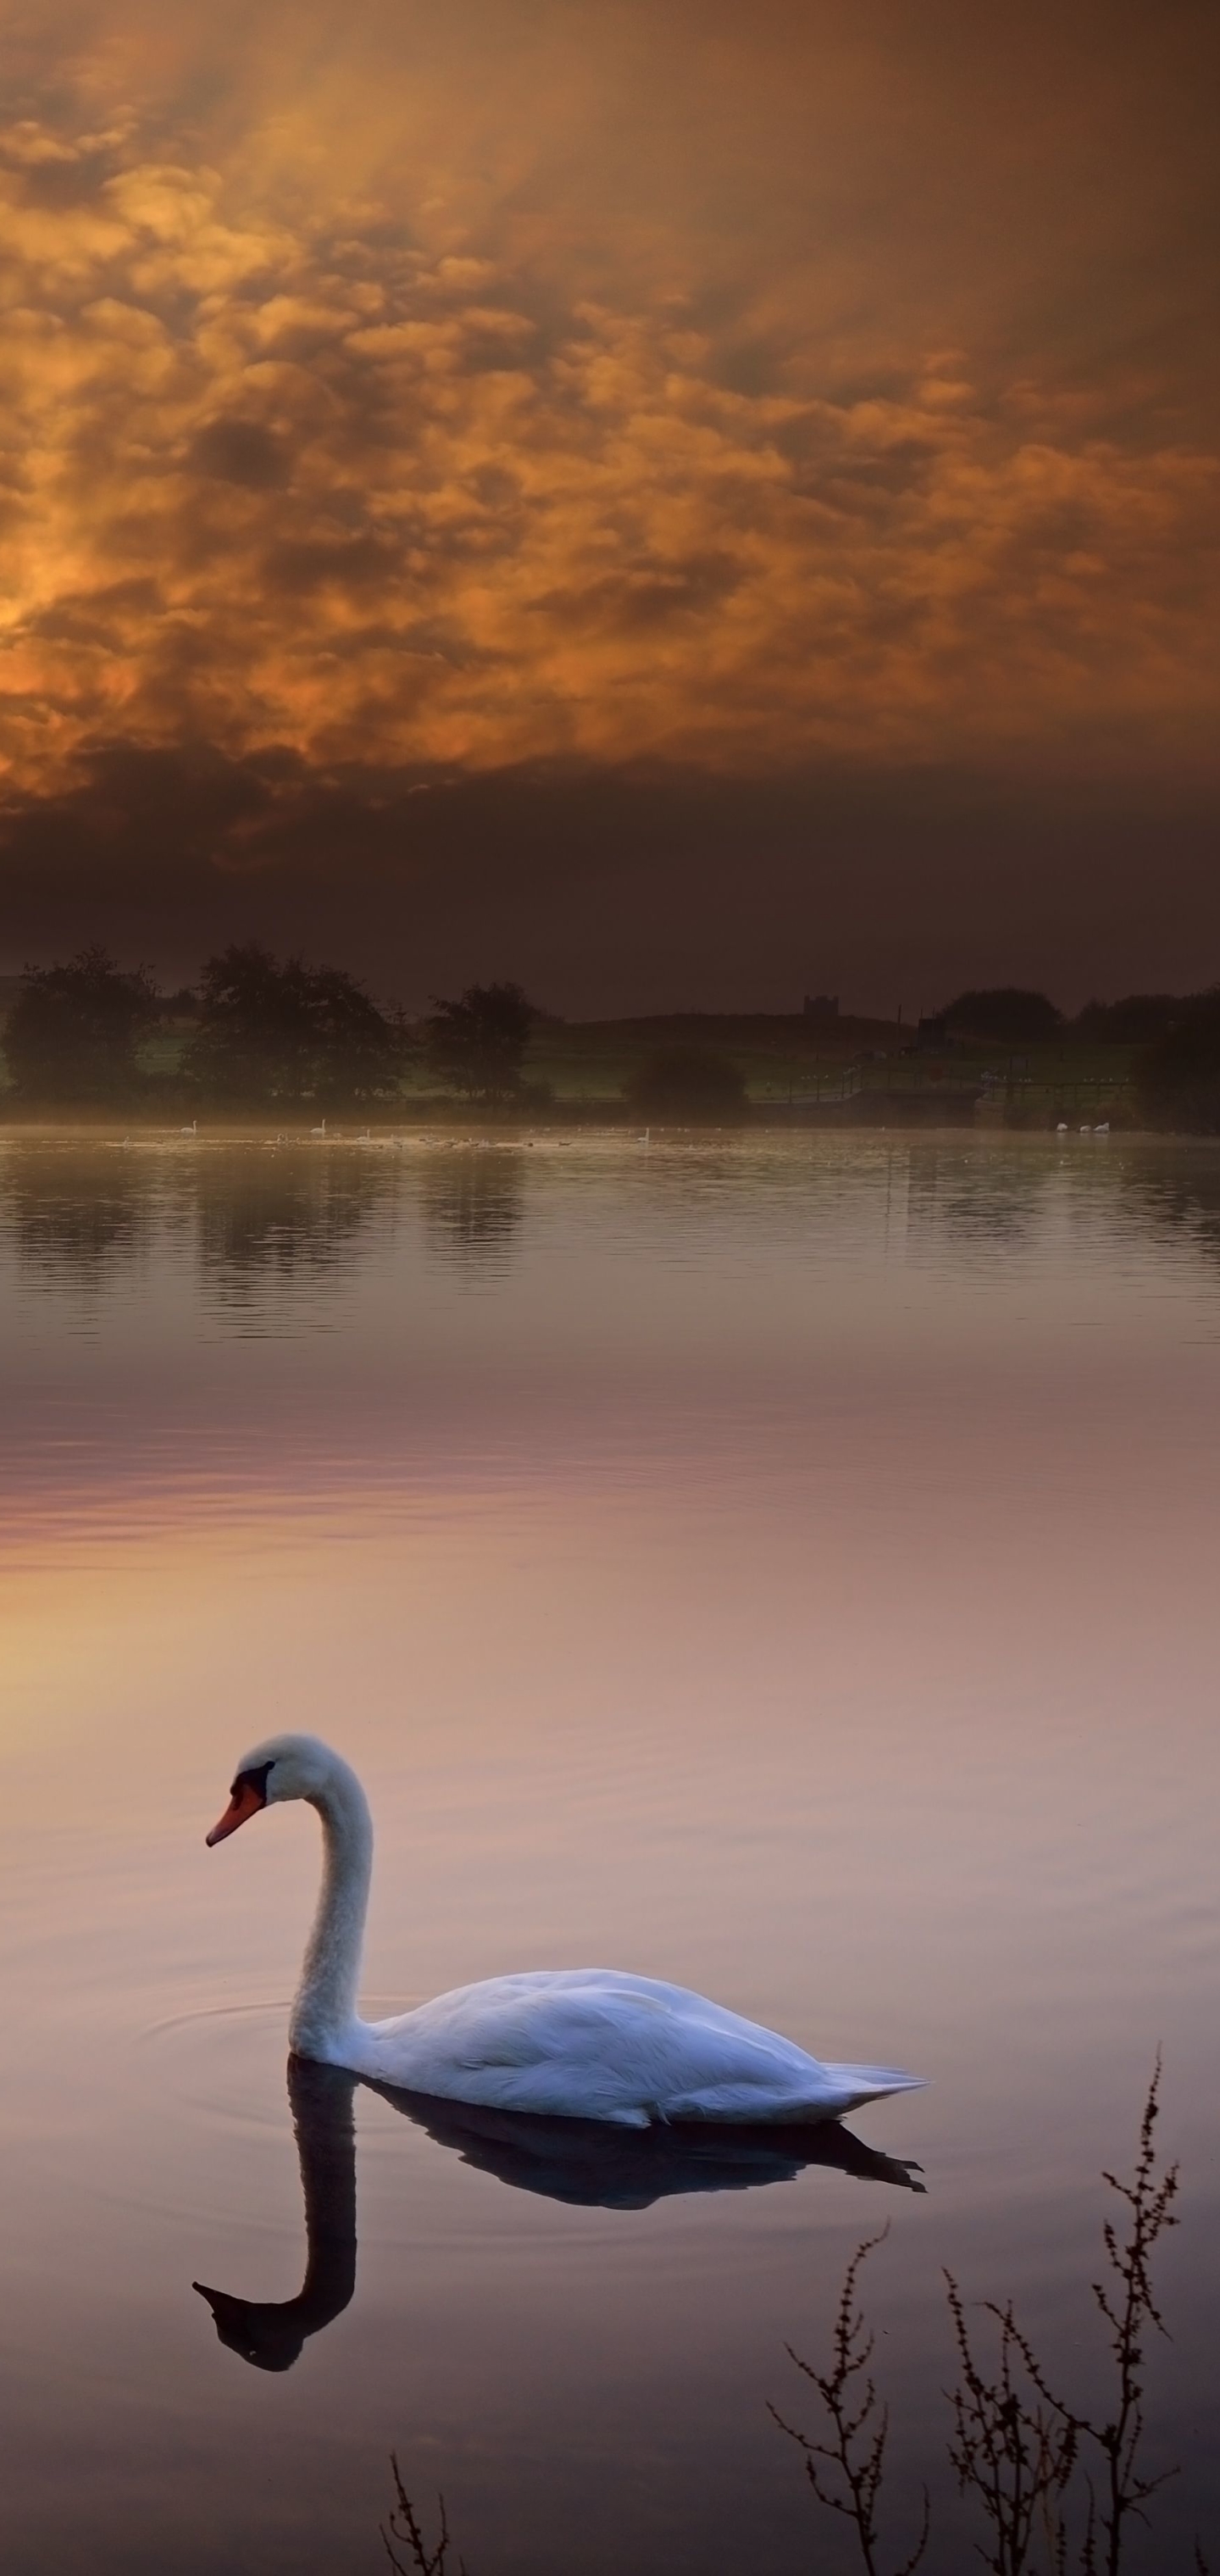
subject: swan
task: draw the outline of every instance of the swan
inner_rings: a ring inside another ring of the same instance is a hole
[[[293,2055],[351,2071],[373,2082],[494,2109],[601,2121],[632,2129],[685,2121],[800,2123],[835,2118],[875,2098],[915,2088],[922,2080],[886,2067],[818,2062],[788,2040],[686,1989],[644,1977],[599,1968],[512,1973],[454,1990],[392,2020],[364,2023],[355,2008],[372,1864],[372,1823],[363,1788],[351,1767],[319,1738],[295,1733],[268,1738],[240,1760],[228,1806],[205,1840],[212,1848],[268,1806],[296,1799],[314,1805],[321,1819],[325,1857],[321,1894],[289,2023]]]

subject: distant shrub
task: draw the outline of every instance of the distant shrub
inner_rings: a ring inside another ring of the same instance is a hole
[[[1206,1134],[1220,1133],[1220,986],[1191,997],[1182,1006],[1178,1023],[1147,1048],[1136,1077],[1141,1108],[1152,1125]]]
[[[626,1103],[638,1114],[714,1119],[741,1113],[747,1098],[745,1078],[731,1058],[710,1049],[681,1044],[657,1048],[644,1057],[623,1088]]]
[[[966,990],[955,998],[937,1017],[948,1033],[1013,1044],[1052,1039],[1063,1025],[1061,1012],[1044,993],[1023,988],[1003,987]]]

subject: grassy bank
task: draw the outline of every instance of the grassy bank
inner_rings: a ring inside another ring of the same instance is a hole
[[[746,1115],[756,1118],[809,1114],[868,1116],[875,1098],[877,1117],[888,1124],[904,1111],[934,1121],[939,1105],[959,1123],[965,1115],[1000,1124],[1052,1126],[1060,1115],[1134,1123],[1133,1049],[1064,1036],[1017,1050],[968,1041],[938,1050],[916,1047],[911,1030],[896,1022],[849,1017],[821,1023],[796,1014],[674,1015],[587,1022],[540,1021],[532,1034],[524,1067],[528,1111],[535,1117],[624,1119],[624,1092],[655,1049],[675,1042],[727,1057],[744,1078]],[[124,1105],[123,1113],[141,1120],[191,1116],[180,1082],[181,1062],[197,1023],[166,1017],[139,1049],[146,1094]],[[345,1125],[464,1115],[466,1105],[441,1091],[422,1063],[406,1068],[397,1094],[377,1107],[345,1114]],[[293,1130],[309,1124],[299,1112],[259,1112]],[[20,1115],[16,1095],[6,1083],[0,1090],[0,1115]]]

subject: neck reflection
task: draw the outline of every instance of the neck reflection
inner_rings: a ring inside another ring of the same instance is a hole
[[[304,2203],[307,2255],[303,2286],[295,2298],[280,2302],[256,2302],[195,2282],[192,2287],[209,2302],[220,2341],[254,2366],[274,2373],[290,2369],[299,2357],[306,2339],[332,2322],[348,2305],[355,2290],[357,2241],[353,2096],[356,2079],[346,2071],[292,2056],[288,2063],[288,2093],[297,2143]]]
[[[363,2089],[375,2093],[465,2163],[510,2185],[571,2205],[637,2212],[673,2195],[745,2190],[792,2179],[812,2165],[918,2192],[924,2189],[917,2166],[873,2149],[836,2121],[791,2128],[695,2124],[642,2131],[618,2129],[607,2123],[504,2112],[366,2083]],[[306,2228],[306,2269],[301,2291],[286,2302],[257,2302],[195,2282],[193,2286],[208,2301],[220,2342],[257,2368],[279,2372],[294,2366],[307,2338],[330,2324],[350,2303],[356,2284],[356,2196],[353,2098],[359,2077],[294,2056],[288,2062],[288,2091],[299,2155]]]

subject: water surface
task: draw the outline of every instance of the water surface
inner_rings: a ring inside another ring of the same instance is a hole
[[[886,2218],[869,2290],[893,2420],[895,2508],[943,2448],[950,2364],[940,2267],[978,2298],[1010,2293],[1080,2394],[1095,2389],[1099,2168],[1125,2160],[1155,2049],[1165,2052],[1165,2144],[1184,2159],[1183,2220],[1161,2267],[1173,2343],[1154,2356],[1153,2451],[1184,2464],[1141,2565],[1173,2566],[1220,2524],[1210,2332],[1217,2294],[1216,1537],[1220,1481],[1220,1156],[1207,1146],[960,1136],[450,1139],[292,1145],[24,1134],[0,1144],[5,2090],[0,2115],[1,2562],[8,2572],[325,2576],[378,2566],[391,2447],[421,2503],[441,2486],[471,2576],[665,2576],[845,2567],[765,2406],[795,2404],[784,2342],[819,2355],[844,2260]],[[337,2084],[287,2086],[284,2027],[319,1862],[313,1818],[290,1807],[209,1853],[202,1842],[246,1745],[284,1725],[320,1731],[362,1772],[378,1828],[366,1995],[380,2011],[513,1966],[606,1963],[693,1983],[826,2055],[909,2065],[930,2089],[859,2114],[835,2161],[553,2143]],[[970,2563],[951,2500],[938,2498],[937,2576]],[[314,2227],[310,2275],[295,2112]]]

